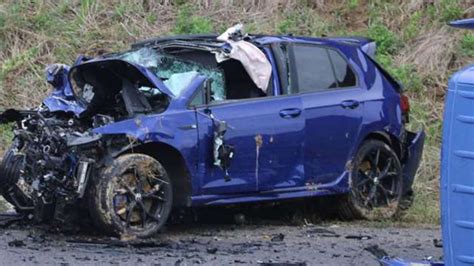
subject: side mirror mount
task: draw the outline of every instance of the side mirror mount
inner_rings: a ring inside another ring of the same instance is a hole
[[[204,91],[205,103],[207,104],[211,103],[212,99],[212,86],[213,79],[211,78],[209,78],[205,80],[204,85]]]

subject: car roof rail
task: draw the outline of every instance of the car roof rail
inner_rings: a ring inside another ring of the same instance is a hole
[[[217,42],[216,38],[219,36],[216,34],[191,34],[189,35],[184,35],[166,36],[162,36],[154,38],[144,40],[133,43],[131,46],[132,49],[138,49],[138,48],[154,46],[164,42],[175,41],[207,41],[205,40],[213,41]]]

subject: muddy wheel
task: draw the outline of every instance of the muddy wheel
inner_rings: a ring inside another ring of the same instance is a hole
[[[26,184],[21,176],[21,172],[23,168],[23,156],[15,154],[14,150],[17,143],[15,142],[5,153],[1,163],[0,164],[0,193],[9,203],[13,205],[18,213],[27,213],[32,211],[33,205],[31,196],[32,188]]]
[[[156,160],[149,156],[141,154],[126,154],[115,159],[113,163],[98,176],[91,190],[91,216],[95,220],[96,224],[105,230],[110,234],[123,237],[134,237],[145,238],[152,235],[161,229],[166,222],[172,208],[172,186],[167,173],[163,166]]]
[[[380,220],[394,217],[399,212],[403,186],[402,168],[397,155],[388,145],[381,141],[375,140],[368,140],[361,145],[354,159],[351,177],[351,192],[343,198],[339,205],[339,212],[343,219],[357,219]]]

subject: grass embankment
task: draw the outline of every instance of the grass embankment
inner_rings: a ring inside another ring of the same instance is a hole
[[[37,105],[50,89],[43,79],[43,70],[46,64],[57,62],[71,63],[78,54],[92,55],[105,51],[114,51],[125,49],[134,41],[159,35],[191,33],[220,32],[238,22],[245,23],[248,32],[308,35],[314,36],[329,35],[364,35],[375,39],[378,44],[378,60],[393,74],[404,83],[412,105],[410,129],[424,127],[428,134],[422,165],[418,173],[415,188],[417,195],[414,205],[401,222],[439,224],[438,184],[439,176],[439,163],[443,102],[448,77],[457,69],[474,58],[474,35],[466,31],[449,29],[445,22],[459,18],[473,16],[474,11],[470,0],[446,0],[432,1],[418,0],[404,1],[360,0],[336,1],[318,0],[301,0],[221,1],[199,0],[158,1],[142,0],[107,1],[84,0],[44,1],[21,1],[7,0],[0,4],[0,107],[14,106],[29,107]],[[0,145],[4,148],[10,136],[3,126],[0,130]]]

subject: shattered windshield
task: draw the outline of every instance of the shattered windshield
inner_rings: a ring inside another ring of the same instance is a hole
[[[173,56],[160,53],[156,50],[151,48],[146,47],[138,50],[127,52],[117,56],[117,58],[146,67],[154,73],[157,77],[161,79],[168,88],[176,95],[180,95],[183,90],[190,84],[197,74],[204,75],[212,79],[211,88],[213,94],[213,98],[218,101],[225,99],[224,80],[223,74],[219,69],[207,67],[203,65],[190,61],[183,60]]]

